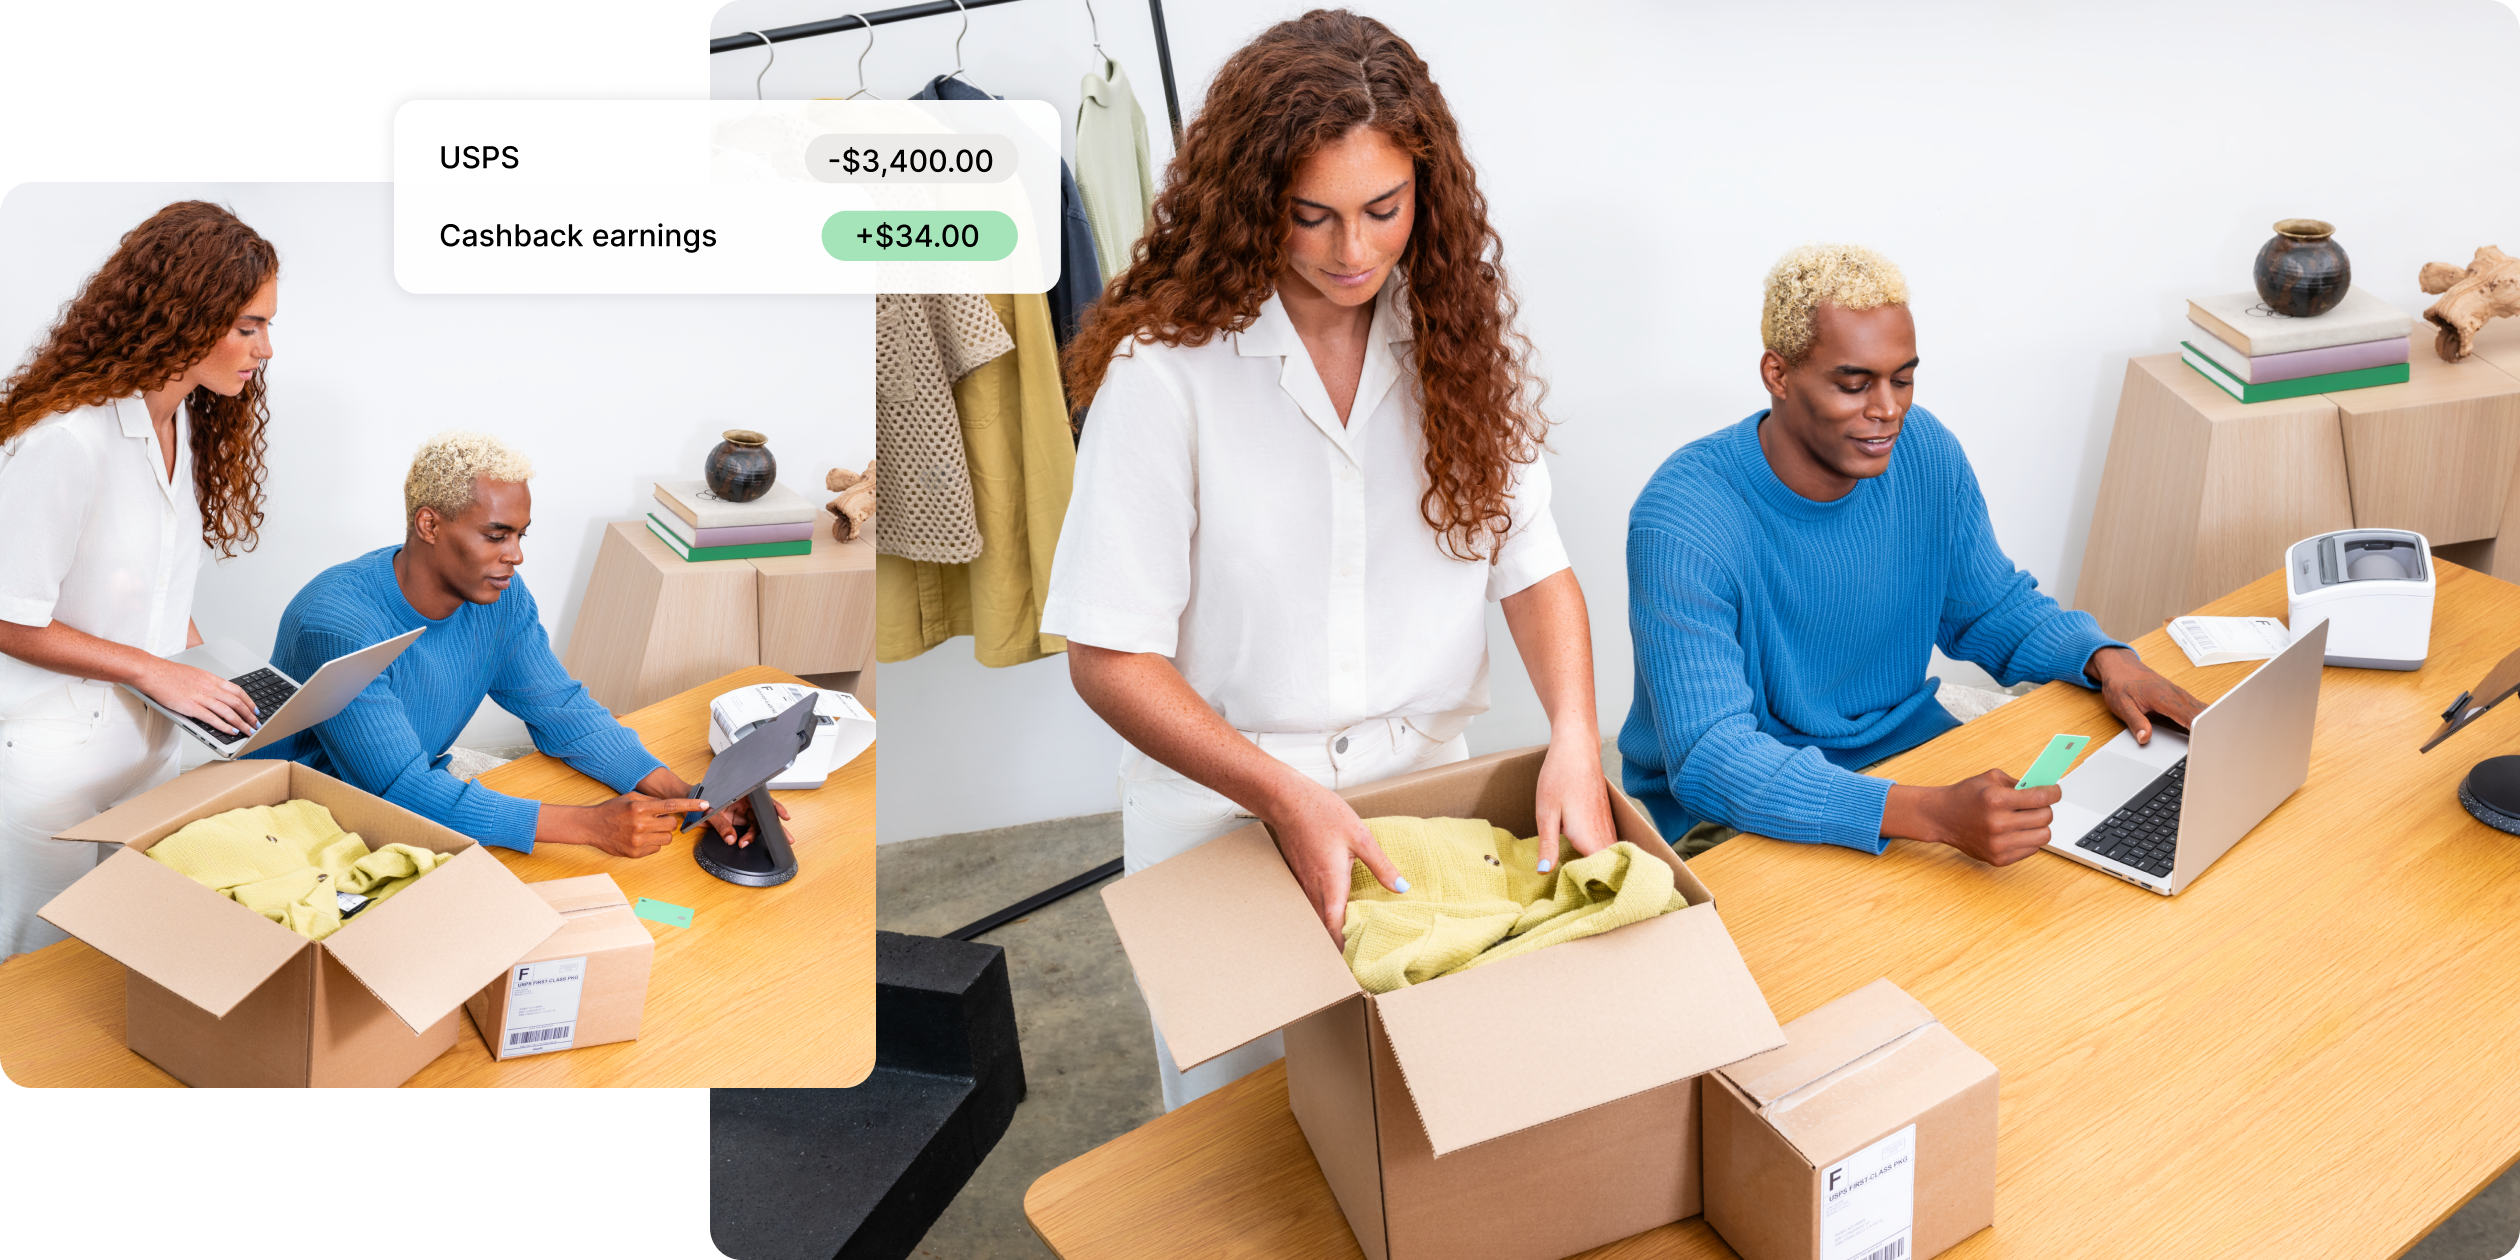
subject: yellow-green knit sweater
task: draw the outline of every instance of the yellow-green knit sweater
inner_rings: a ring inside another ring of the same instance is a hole
[[[1398,895],[1383,888],[1361,862],[1354,865],[1345,925],[1345,959],[1358,981],[1368,992],[1381,993],[1685,908],[1671,867],[1624,841],[1545,873],[1537,873],[1538,839],[1518,838],[1481,820],[1384,817],[1364,821],[1410,887]]]
[[[372,852],[356,833],[343,833],[326,807],[306,800],[291,800],[277,806],[246,807],[196,820],[152,845],[145,854],[311,940],[322,940],[342,926],[337,893],[347,892],[382,901],[445,861],[448,855],[398,842]]]

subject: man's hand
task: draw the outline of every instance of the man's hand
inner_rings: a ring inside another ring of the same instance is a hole
[[[717,832],[722,841],[738,848],[747,846],[753,841],[752,810],[748,796],[708,816],[703,822]],[[661,767],[635,785],[634,792],[661,799],[681,799],[695,796],[699,787],[687,782],[669,768]],[[788,809],[773,797],[773,805],[782,821],[791,818]]]
[[[2000,769],[1992,769],[1976,777],[1943,787],[1893,785],[1883,821],[1883,835],[1947,844],[1988,865],[2005,866],[2035,852],[2049,842],[2052,807],[2063,795],[2058,786],[2016,790],[2017,777]]]
[[[2085,671],[2100,692],[2104,702],[2141,744],[2148,744],[2153,730],[2152,715],[2158,715],[2181,728],[2188,728],[2205,706],[2197,699],[2150,668],[2130,649],[2111,647],[2094,652]]]
[[[1291,784],[1287,803],[1263,818],[1274,830],[1283,858],[1337,946],[1344,950],[1344,914],[1352,884],[1351,863],[1360,860],[1385,888],[1404,893],[1409,887],[1350,805],[1330,789],[1288,771]]]
[[[234,735],[253,730],[259,725],[257,707],[240,686],[200,669],[151,656],[133,685],[163,707],[193,718],[214,729]]]
[[[543,804],[535,835],[537,842],[589,845],[616,856],[642,858],[663,849],[681,830],[680,815],[706,808],[707,803],[697,799],[662,799],[631,791],[596,806],[574,807]]]
[[[1610,814],[1606,782],[1600,768],[1598,745],[1587,738],[1572,742],[1552,740],[1538,779],[1535,806],[1539,845],[1538,871],[1550,871],[1560,858],[1558,839],[1562,835],[1579,856],[1589,856],[1615,843],[1618,837]]]

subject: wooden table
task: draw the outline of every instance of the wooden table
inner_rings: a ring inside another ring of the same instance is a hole
[[[564,665],[599,702],[618,712],[647,704],[735,669],[762,664],[801,675],[858,672],[873,662],[875,627],[874,549],[867,539],[842,544],[830,536],[826,517],[808,555],[694,562],[683,560],[640,521],[616,521],[606,526],[593,572],[563,656]]]
[[[871,748],[814,790],[773,793],[788,809],[799,874],[784,885],[759,890],[725,883],[698,868],[685,838],[642,860],[619,858],[585,846],[540,845],[532,855],[491,848],[519,879],[531,882],[595,873],[609,874],[632,899],[643,896],[694,909],[692,928],[646,923],[657,948],[639,1039],[501,1062],[492,1058],[467,1014],[456,1045],[411,1079],[414,1086],[846,1087],[862,1082],[875,1064],[875,753]],[[124,1046],[124,969],[82,942],[70,939],[0,964],[0,1069],[21,1086],[173,1086],[177,1081]],[[729,675],[623,717],[651,751],[691,782],[702,780],[711,757],[706,738],[708,700],[739,685],[797,681],[779,670],[757,667]],[[610,789],[538,753],[490,771],[479,782],[507,793],[564,805],[609,800]]]
[[[1953,1257],[2394,1257],[2520,1156],[2520,842],[2468,818],[2454,787],[2477,759],[2520,749],[2520,702],[2500,708],[2429,755],[2416,754],[2447,703],[2520,641],[2520,587],[2444,564],[2428,666],[2414,673],[2327,669],[2308,784],[2177,898],[2164,898],[2045,853],[1996,870],[1941,846],[1899,842],[1881,856],[1743,837],[1694,862],[1779,1019],[1791,1020],[1880,976],[1895,980],[2003,1071],[1997,1223],[1947,1254]],[[1032,1226],[1064,1260],[1193,1255],[1349,1257],[1360,1255],[1290,1115],[1281,1065],[1257,1074],[1075,1159],[1034,1182],[1025,1203]],[[1912,782],[1947,783],[1998,765],[2020,773],[2054,732],[2091,734],[2093,750],[2120,729],[2090,691],[2055,683],[1885,765],[1883,774]],[[1586,1253],[1597,1260],[1732,1255],[1697,1217]],[[2195,669],[2159,631],[2137,642],[2149,662],[2208,701],[2237,684],[2251,665]],[[2199,610],[2216,615],[2284,614],[2278,573]]]
[[[2360,526],[2417,530],[2454,560],[2520,581],[2520,542],[2498,549],[2495,541],[2508,529],[2520,533],[2520,501],[2511,494],[2520,470],[2520,377],[2495,364],[2512,360],[2499,349],[2450,365],[2432,350],[2429,325],[2419,325],[2406,383],[2242,405],[2172,354],[2130,359],[2073,603],[2122,639],[2153,629],[2168,617],[2243,585],[2289,545],[2315,534]]]

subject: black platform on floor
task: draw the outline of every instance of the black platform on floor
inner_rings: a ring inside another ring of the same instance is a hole
[[[852,1089],[716,1089],[711,1091],[711,1217],[713,1241],[732,1260],[898,1260],[909,1255],[1004,1133],[1025,1090],[1007,967],[1002,947],[878,932],[877,1065],[866,1082]]]

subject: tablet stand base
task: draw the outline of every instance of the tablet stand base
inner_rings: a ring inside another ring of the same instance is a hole
[[[2520,756],[2500,756],[2478,763],[2460,785],[2458,791],[2460,801],[2472,816],[2489,826],[2507,833],[2520,834]]]
[[[751,844],[740,847],[724,842],[713,829],[703,828],[693,847],[694,859],[703,870],[724,881],[749,887],[767,887],[785,883],[797,874],[797,864],[766,786],[750,794],[755,835]]]

